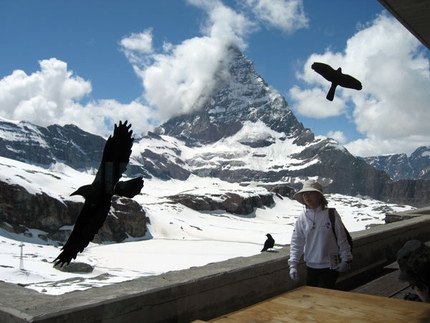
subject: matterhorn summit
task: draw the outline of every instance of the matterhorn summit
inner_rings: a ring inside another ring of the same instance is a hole
[[[195,146],[213,143],[221,139],[232,136],[239,132],[247,121],[254,123],[261,121],[271,129],[288,137],[294,137],[298,139],[304,136],[309,139],[302,139],[302,144],[309,140],[313,140],[313,135],[299,123],[283,97],[266,83],[256,72],[252,62],[247,58],[236,48],[230,48],[232,60],[229,69],[229,77],[220,82],[213,95],[199,110],[189,114],[175,117],[157,128],[156,133],[175,137],[184,141],[190,146]]]

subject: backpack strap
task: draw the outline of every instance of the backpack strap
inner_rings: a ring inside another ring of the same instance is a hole
[[[331,224],[332,230],[335,237],[337,243],[337,236],[335,230],[335,219],[334,210],[336,209],[332,208],[327,209],[329,210],[329,217]]]
[[[336,242],[339,248],[339,242],[338,244],[337,236],[335,230],[335,219],[334,208],[329,208],[329,217],[331,224],[333,233],[336,240]],[[353,245],[353,241],[351,236],[347,229],[346,229],[344,225],[343,225],[345,232],[346,237],[348,242],[349,243],[351,252],[352,252]]]

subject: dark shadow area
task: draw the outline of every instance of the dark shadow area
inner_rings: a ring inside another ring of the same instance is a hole
[[[374,270],[362,273],[350,278],[343,280],[339,281],[336,285],[336,289],[346,291],[350,291],[361,286],[366,284],[372,281],[398,270],[394,268],[375,268]]]

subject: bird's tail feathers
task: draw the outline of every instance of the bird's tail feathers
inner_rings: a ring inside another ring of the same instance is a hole
[[[332,84],[327,94],[326,99],[330,101],[333,101],[335,95],[335,91],[337,86],[336,84]]]

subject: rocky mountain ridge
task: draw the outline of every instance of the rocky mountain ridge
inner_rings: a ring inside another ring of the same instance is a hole
[[[421,179],[426,180],[430,180],[430,146],[423,146],[418,148],[409,156],[402,154],[397,154],[378,156],[364,157],[363,160],[378,169],[384,171],[394,180],[416,180]]]
[[[0,119],[0,156],[32,164],[48,166],[54,163],[63,162],[69,166],[76,169],[81,170],[92,168],[98,168],[100,159],[102,155],[105,139],[99,136],[84,131],[74,125],[69,124],[64,126],[56,125],[45,127],[38,126],[26,121],[14,122]]]

